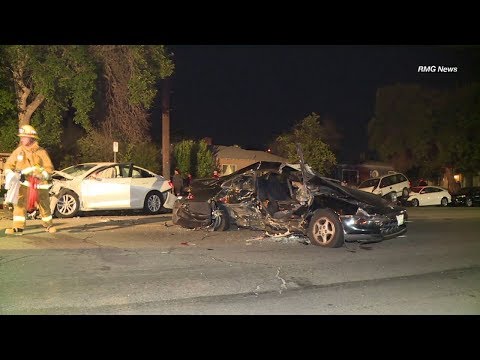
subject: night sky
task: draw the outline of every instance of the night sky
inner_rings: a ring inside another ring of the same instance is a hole
[[[449,86],[479,79],[478,72],[473,69],[474,60],[478,61],[478,51],[472,47],[442,46],[308,45],[166,45],[174,54],[176,69],[172,82],[171,109],[171,136],[199,138],[207,136],[212,138],[215,145],[230,145],[237,144],[248,149],[266,149],[270,141],[283,132],[287,131],[298,121],[313,112],[334,120],[338,129],[344,136],[341,153],[337,155],[340,162],[359,160],[359,153],[367,151],[367,124],[373,115],[375,94],[378,87],[398,83],[419,83],[437,86]],[[418,65],[453,66],[458,68],[457,73],[417,73]]]

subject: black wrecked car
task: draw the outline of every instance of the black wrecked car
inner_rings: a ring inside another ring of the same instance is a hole
[[[312,244],[325,247],[340,247],[347,241],[374,242],[406,233],[407,212],[405,208],[394,205],[376,195],[342,186],[313,172],[308,166],[298,166],[275,162],[258,162],[231,174],[217,179],[198,179],[193,181],[190,188],[190,197],[176,200],[173,210],[173,223],[189,228],[208,228],[218,231],[227,230],[231,224],[247,228],[266,231],[270,235],[302,234],[308,236]]]
[[[480,206],[480,187],[464,187],[459,190],[456,194],[452,196],[452,202],[453,206],[465,206],[469,207],[474,206]]]

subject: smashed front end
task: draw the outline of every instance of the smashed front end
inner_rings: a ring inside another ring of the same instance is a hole
[[[346,241],[380,241],[386,239],[395,237],[403,234],[407,231],[406,222],[406,209],[397,210],[387,214],[376,214],[378,213],[369,214],[361,208],[359,207],[357,212],[353,215],[346,215],[340,216],[343,226]]]
[[[401,235],[407,231],[406,222],[408,215],[406,209],[388,202],[377,195],[354,189],[344,187],[340,187],[335,184],[330,184],[319,178],[314,186],[315,199],[313,209],[324,208],[328,208],[334,211],[338,216],[342,224],[344,233],[344,237],[346,241],[379,241]]]

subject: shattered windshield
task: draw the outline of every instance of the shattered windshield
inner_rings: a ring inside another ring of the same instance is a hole
[[[96,164],[81,164],[79,165],[75,165],[62,170],[60,171],[62,172],[70,175],[74,177],[81,175],[82,175],[87,172],[94,167],[98,165]]]

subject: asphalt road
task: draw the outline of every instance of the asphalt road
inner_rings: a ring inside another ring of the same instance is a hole
[[[5,212],[0,225],[0,314],[480,314],[480,208],[410,208],[407,235],[379,243],[362,245],[353,242],[340,249],[327,249],[310,245],[303,237],[265,238],[262,232],[243,230],[216,232],[190,230],[171,225],[170,214],[153,216],[108,214],[70,219],[54,219],[59,232],[55,234],[44,233],[38,220],[29,220],[24,236],[4,236],[3,229],[11,224]]]

